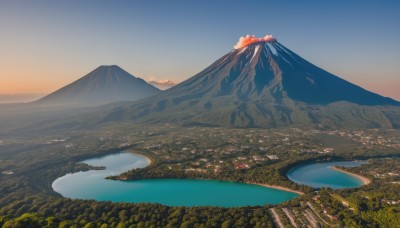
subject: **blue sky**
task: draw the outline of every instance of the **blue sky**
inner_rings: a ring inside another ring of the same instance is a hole
[[[316,65],[358,85],[378,93],[400,99],[400,42],[400,1],[314,1],[208,0],[198,1],[188,0],[106,1],[102,0],[36,1],[10,1],[0,1],[0,74],[1,80],[0,93],[48,93],[79,78],[100,65],[117,64],[134,75],[144,78],[168,79],[179,82],[192,76],[232,49],[240,36],[251,34],[258,36],[273,35],[285,46]]]

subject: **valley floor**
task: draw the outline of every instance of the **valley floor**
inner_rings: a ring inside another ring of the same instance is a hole
[[[396,192],[400,191],[399,166],[400,132],[393,130],[376,130],[354,131],[347,130],[327,131],[308,129],[276,129],[183,128],[168,125],[158,126],[123,125],[111,125],[103,129],[91,131],[71,131],[64,134],[40,135],[36,137],[4,137],[0,139],[0,224],[6,225],[32,222],[53,227],[72,227],[90,225],[128,226],[137,227],[143,226],[232,227],[260,227],[289,226],[299,227],[308,226],[312,227],[342,225],[351,227],[380,226],[399,224],[397,215],[400,211],[400,198]],[[280,186],[305,193],[299,197],[279,205],[271,206],[234,208],[196,207],[169,207],[156,204],[141,204],[115,203],[65,199],[53,191],[51,187],[52,181],[67,173],[91,169],[86,165],[78,162],[88,158],[120,151],[130,149],[151,158],[152,164],[146,168],[131,171],[114,178],[140,179],[147,178],[202,178],[226,180],[253,183],[264,183],[274,186]],[[285,174],[292,167],[302,162],[313,161],[352,160],[355,159],[370,159],[367,166],[340,169],[367,177],[372,183],[359,188],[338,190],[324,189],[317,191],[309,187],[298,185],[288,180]],[[394,157],[387,160],[383,157]]]

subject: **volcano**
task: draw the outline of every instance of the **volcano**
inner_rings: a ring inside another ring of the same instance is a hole
[[[157,94],[160,90],[147,83],[142,79],[133,76],[118,66],[114,65],[109,66],[101,66],[97,68],[83,77],[76,81],[50,94],[35,102],[35,103],[40,104],[60,105],[67,104],[79,104],[83,105],[87,104],[106,103],[121,101],[129,101],[136,100]]]
[[[399,111],[400,102],[368,91],[315,66],[288,49],[271,36],[264,38],[255,38],[243,45],[236,45],[234,49],[194,76],[172,88],[154,97],[136,102],[128,107],[124,106],[117,108],[106,116],[104,120],[128,119],[149,122],[169,122],[186,125],[249,127],[258,127],[321,126],[334,128],[345,127],[398,127],[400,118]]]

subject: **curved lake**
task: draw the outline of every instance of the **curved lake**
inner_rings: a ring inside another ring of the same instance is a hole
[[[287,175],[289,179],[296,183],[310,186],[315,188],[328,187],[334,189],[349,188],[358,187],[363,185],[363,181],[357,177],[349,174],[332,169],[332,167],[336,166],[341,167],[353,167],[368,163],[363,161],[341,161],[339,162],[329,162],[313,163],[305,164],[297,166],[289,171]]]
[[[53,189],[65,197],[76,199],[92,199],[100,201],[127,202],[145,202],[158,203],[171,206],[219,206],[224,207],[247,206],[255,206],[269,204],[277,204],[288,200],[297,197],[298,194],[272,188],[249,184],[209,180],[177,179],[152,179],[129,181],[124,181],[108,180],[103,178],[112,175],[116,175],[128,170],[135,168],[143,168],[149,164],[148,160],[144,157],[129,153],[120,153],[82,161],[93,166],[105,166],[106,170],[93,170],[68,174],[55,180],[52,185]]]

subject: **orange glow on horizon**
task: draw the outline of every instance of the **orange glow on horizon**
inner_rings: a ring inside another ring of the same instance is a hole
[[[48,70],[37,70],[29,68],[20,69],[13,71],[9,70],[0,73],[1,77],[0,88],[0,94],[45,94],[53,92],[58,89],[70,83],[79,78],[71,78],[70,72],[58,73],[54,73],[54,70],[46,69]]]
[[[6,80],[2,79],[0,86],[0,94],[48,94],[55,91],[72,82],[67,79],[62,80],[58,79],[51,80],[47,77],[42,77],[35,80],[9,80],[13,78],[9,78]],[[400,85],[397,81],[388,81],[377,83],[371,83],[364,81],[354,81],[352,82],[372,92],[376,93],[380,95],[389,97],[394,99],[400,101],[400,93],[398,89]]]
[[[8,64],[1,68],[0,73],[0,94],[48,94],[57,90],[69,84],[90,72],[95,67],[83,65],[77,65],[66,67],[62,66],[43,67],[43,64],[39,64],[32,62],[26,65],[14,64]],[[344,79],[349,80],[353,83],[362,87],[369,91],[374,92],[380,95],[390,97],[396,100],[400,101],[400,82],[395,72],[385,72],[386,80],[379,80],[375,77],[375,73],[345,72],[335,72],[339,76],[348,75]],[[164,75],[163,78],[173,81],[185,81],[188,77],[178,79],[168,75]],[[196,72],[185,71],[184,75],[190,76],[195,74]],[[135,75],[144,78],[143,74],[134,74]]]

